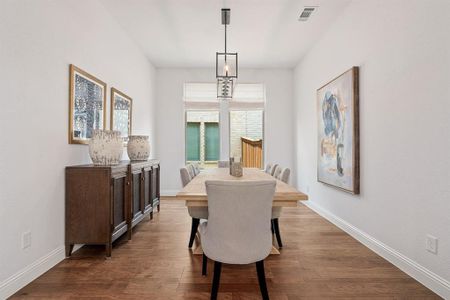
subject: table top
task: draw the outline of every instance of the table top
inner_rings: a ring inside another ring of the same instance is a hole
[[[229,168],[215,168],[211,169],[207,169],[203,171],[189,182],[176,196],[177,199],[186,200],[186,206],[207,206],[207,198],[205,182],[207,180],[234,180],[238,181],[247,180],[272,180],[275,178],[261,170],[253,168],[244,168],[242,177],[236,177],[229,175]],[[297,201],[302,200],[308,200],[308,196],[295,188],[279,180],[275,180],[277,181],[275,193],[273,201],[273,206],[297,206]]]

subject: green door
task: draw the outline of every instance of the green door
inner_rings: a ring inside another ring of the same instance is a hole
[[[200,161],[200,123],[196,122],[188,122],[186,128],[186,157],[187,161]]]
[[[219,127],[218,123],[214,123],[210,122],[212,123],[205,123],[205,160],[208,161],[218,161],[219,159],[220,146],[219,131]]]

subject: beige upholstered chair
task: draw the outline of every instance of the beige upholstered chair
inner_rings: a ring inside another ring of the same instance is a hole
[[[279,179],[280,173],[281,175],[282,168],[278,165],[277,165],[274,172],[273,172],[272,176],[276,178],[277,179]]]
[[[245,264],[256,263],[260,287],[263,299],[269,299],[266,284],[264,270],[264,260],[270,253],[272,246],[270,223],[272,203],[276,184],[276,180],[267,180],[263,181],[205,181],[208,198],[208,207],[209,217],[207,222],[201,224],[199,228],[204,255],[202,273],[206,276],[206,258],[212,259],[215,263],[211,299],[216,299],[219,287],[221,269],[222,263],[233,264]]]
[[[199,173],[200,175],[200,168],[198,163],[192,163],[192,165],[194,170],[194,174],[196,177]]]
[[[274,174],[278,166],[278,164],[273,164],[271,170],[270,171],[270,175],[274,176]]]
[[[189,242],[189,248],[191,248],[193,244],[197,230],[198,227],[200,222],[200,219],[207,219],[208,217],[208,211],[207,207],[188,207],[188,212],[192,219],[191,232]],[[182,167],[184,168],[180,168],[180,174],[183,187],[187,185],[191,180],[192,179],[186,167]]]
[[[218,161],[218,168],[229,168],[230,164],[229,161]]]
[[[264,170],[264,172],[270,174],[272,168],[272,164],[267,164]]]
[[[191,179],[195,177],[196,176],[194,166],[192,164],[188,164],[186,167],[188,171],[191,178]]]
[[[282,208],[283,207],[273,207],[272,210],[272,231],[275,235],[277,240],[278,245],[280,248],[283,247],[282,242],[281,236],[279,228],[279,219],[281,214]],[[284,168],[280,173],[280,174],[277,179],[278,179],[286,183],[289,183],[290,172],[290,168]]]
[[[290,174],[290,170],[289,168],[286,168],[282,169],[282,170],[280,174],[277,178],[278,179],[286,183],[290,182],[289,181]]]

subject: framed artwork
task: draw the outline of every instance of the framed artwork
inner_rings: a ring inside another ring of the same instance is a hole
[[[132,98],[114,88],[111,88],[111,130],[116,130],[121,132],[121,136],[126,144],[132,131]]]
[[[354,194],[359,194],[360,190],[359,183],[359,84],[359,67],[354,67],[334,79],[317,90],[318,134],[318,151],[317,174],[318,181]]]
[[[88,144],[94,129],[105,129],[106,123],[106,83],[75,66],[70,64],[70,85],[69,100],[70,104],[69,113],[69,144]]]

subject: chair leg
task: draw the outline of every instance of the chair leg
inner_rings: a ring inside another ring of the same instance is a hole
[[[272,235],[275,234],[274,227],[274,223],[272,218],[271,221],[271,229]]]
[[[189,246],[187,247],[191,248],[193,244],[197,230],[199,225],[200,219],[194,218],[192,218],[191,234],[190,235]]]
[[[273,226],[275,233],[278,245],[281,249],[283,247],[281,238],[281,234],[280,234],[278,218],[272,220],[273,224]]]
[[[264,266],[264,260],[263,260],[256,262],[256,266],[257,270],[259,285],[260,285],[260,289],[263,300],[269,300],[269,296],[267,288],[265,275]]]
[[[221,271],[222,263],[220,262],[215,261],[214,265],[214,269],[213,282],[211,293],[211,300],[216,300],[218,295],[219,286],[220,280]]]
[[[202,268],[202,275],[205,276],[207,275],[207,258],[205,254],[203,252]]]

